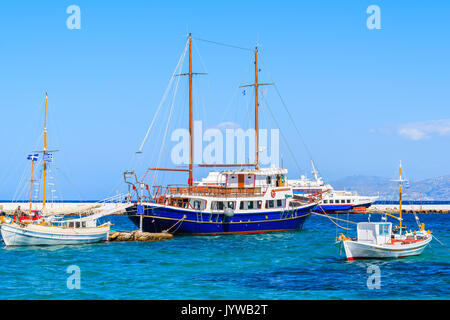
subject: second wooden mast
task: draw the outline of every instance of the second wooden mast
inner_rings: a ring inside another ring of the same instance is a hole
[[[43,162],[43,203],[42,201],[43,208],[45,208],[46,200],[46,177],[47,163],[46,159],[47,149],[47,107],[48,95],[46,92],[45,103],[45,110],[44,129],[44,137]]]
[[[193,107],[192,84],[192,80],[193,76],[192,69],[192,37],[190,33],[189,36],[189,41],[188,39],[189,45],[189,88],[189,127],[190,147],[189,168],[189,172],[188,185],[191,186],[193,185]]]
[[[258,63],[258,48],[256,47],[254,52],[255,54],[255,85],[254,83],[255,89],[255,169],[258,170],[259,168],[259,101],[258,99],[259,93],[258,72],[259,74]]]

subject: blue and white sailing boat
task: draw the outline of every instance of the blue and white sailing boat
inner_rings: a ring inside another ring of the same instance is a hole
[[[0,231],[3,241],[6,246],[27,246],[50,245],[68,245],[83,244],[108,241],[110,227],[110,223],[104,223],[98,226],[98,219],[103,214],[95,214],[80,218],[71,219],[57,218],[54,216],[47,216],[52,212],[46,208],[46,180],[47,162],[51,162],[53,158],[51,153],[47,148],[47,106],[48,96],[46,93],[45,100],[44,142],[43,157],[43,191],[42,208],[39,210],[32,210],[33,198],[32,199],[34,162],[39,158],[37,154],[31,155],[27,158],[32,161],[29,215],[23,217],[17,216],[13,218],[4,217],[0,217]]]
[[[193,161],[192,78],[192,38],[189,34],[188,42],[189,53],[189,91],[190,164],[188,169],[151,168],[150,170],[177,171],[185,171],[189,173],[188,185],[180,186],[155,187],[156,192],[151,196],[147,197],[139,196],[134,206],[127,208],[128,217],[145,232],[161,232],[165,231],[178,234],[201,235],[265,233],[275,231],[291,231],[301,229],[304,223],[317,203],[310,201],[301,202],[293,199],[293,189],[288,185],[287,176],[288,170],[281,168],[259,168],[258,117],[258,90],[261,85],[258,81],[258,48],[255,49],[255,83],[251,85],[255,88],[255,164],[227,165],[200,165],[200,167],[239,167],[241,168],[222,172],[212,170],[206,178],[198,182],[193,182]],[[127,177],[135,175],[134,171],[126,171],[124,180],[136,191],[143,189],[143,183],[136,178],[134,182],[127,181]]]

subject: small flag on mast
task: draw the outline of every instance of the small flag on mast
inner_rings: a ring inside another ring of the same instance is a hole
[[[43,158],[44,161],[51,162],[53,161],[53,154],[51,153],[44,153]]]
[[[30,154],[32,155],[28,155],[27,160],[37,161],[38,159],[38,154]]]

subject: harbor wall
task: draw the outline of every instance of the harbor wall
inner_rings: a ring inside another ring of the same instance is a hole
[[[450,213],[450,204],[402,204],[402,211],[405,212],[433,212],[446,213]],[[374,204],[368,209],[368,212],[391,211],[396,212],[400,211],[399,210],[399,204]]]
[[[47,209],[68,209],[70,208],[75,210],[86,210],[86,208],[92,207],[93,209],[101,207],[103,209],[113,209],[124,204],[122,203],[100,203],[91,201],[93,202],[61,202],[47,203],[46,206]],[[4,212],[9,213],[14,211],[20,206],[22,211],[26,211],[29,210],[30,204],[29,202],[13,202],[9,201],[1,202],[0,200],[0,212]],[[32,203],[32,210],[42,210],[42,203]],[[120,211],[115,214],[120,214],[124,213],[124,211]]]
[[[432,204],[422,204],[418,203],[408,204],[403,204],[401,209],[405,212],[411,211],[418,212],[433,212],[450,213],[450,203],[444,202],[437,202]],[[121,203],[98,203],[93,201],[91,202],[61,202],[49,203],[45,206],[49,209],[76,208],[81,208],[89,206],[102,206],[103,209],[113,209],[123,204]],[[0,211],[7,212],[7,213],[12,212],[17,209],[19,205],[23,211],[29,210],[29,202],[12,202],[8,201],[2,202],[0,200]],[[400,209],[398,203],[386,204],[374,203],[368,210],[368,212],[392,211],[396,212]],[[33,210],[38,210],[42,208],[42,203],[33,203]],[[124,211],[119,211],[115,214],[120,214],[125,213]]]

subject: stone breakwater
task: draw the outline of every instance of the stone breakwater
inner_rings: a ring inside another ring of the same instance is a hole
[[[151,241],[160,241],[171,240],[173,239],[173,235],[169,233],[153,233],[143,232],[135,230],[130,232],[110,232],[109,236],[108,241],[142,241],[146,242]]]

